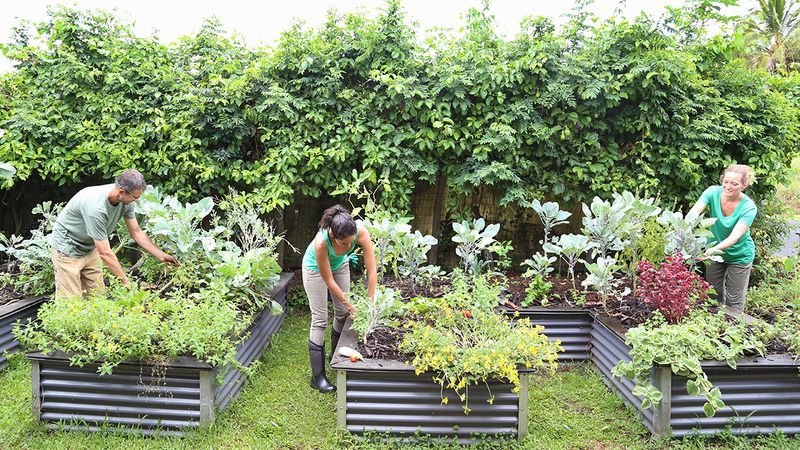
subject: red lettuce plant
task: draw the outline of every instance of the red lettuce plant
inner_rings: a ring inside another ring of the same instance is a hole
[[[669,323],[677,323],[699,302],[708,298],[708,292],[711,287],[703,278],[688,269],[681,254],[667,258],[658,270],[650,263],[646,261],[639,262],[638,267],[641,283],[637,290],[637,296],[650,306],[659,310]]]

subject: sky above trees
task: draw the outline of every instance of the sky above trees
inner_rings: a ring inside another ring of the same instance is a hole
[[[204,18],[217,16],[227,31],[238,33],[250,45],[272,45],[294,21],[301,20],[312,27],[323,23],[330,7],[344,13],[361,9],[374,13],[385,6],[384,0],[298,0],[271,2],[254,2],[246,0],[141,0],[134,2],[126,0],[79,0],[71,2],[60,2],[52,0],[7,1],[0,16],[0,42],[8,42],[13,28],[22,19],[38,22],[45,19],[48,5],[62,3],[84,9],[104,9],[134,23],[137,34],[144,35],[156,33],[164,43],[172,43],[181,36],[193,33],[198,30]],[[491,7],[499,33],[512,37],[519,29],[520,20],[526,15],[552,17],[557,24],[563,21],[562,16],[575,6],[575,1],[546,1],[492,0]],[[408,20],[416,22],[420,31],[436,27],[458,29],[463,22],[460,16],[470,7],[480,7],[481,0],[402,0]],[[666,0],[597,0],[588,7],[602,18],[621,13],[627,17],[632,17],[643,11],[651,15],[660,15],[668,3],[676,7],[679,2]],[[755,0],[746,0],[741,6],[731,9],[731,13],[741,13],[756,5]],[[0,73],[11,69],[11,63],[0,55]]]

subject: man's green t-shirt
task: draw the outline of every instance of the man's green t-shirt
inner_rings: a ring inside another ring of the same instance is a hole
[[[722,212],[721,203],[722,186],[712,186],[705,190],[700,199],[709,207],[711,212],[709,216],[717,219],[710,229],[716,241],[720,242],[728,237],[737,223],[742,222],[748,226],[748,230],[731,246],[725,249],[722,255],[724,262],[730,264],[750,264],[755,258],[755,246],[749,230],[757,214],[757,208],[754,202],[746,195],[742,194],[741,201],[730,216],[724,216]]]
[[[59,215],[54,226],[50,239],[51,246],[64,255],[79,258],[85,256],[95,249],[94,240],[107,240],[114,230],[121,217],[134,218],[135,207],[133,203],[126,205],[120,201],[116,206],[111,204],[107,197],[109,193],[116,185],[111,184],[84,188],[73,197]]]

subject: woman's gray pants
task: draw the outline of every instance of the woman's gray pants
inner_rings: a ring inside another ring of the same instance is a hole
[[[713,262],[706,266],[706,279],[713,286],[717,293],[717,300],[720,305],[726,305],[729,311],[735,314],[741,313],[744,311],[746,295],[752,266],[752,262],[747,264],[732,264]]]
[[[318,346],[324,346],[326,329],[328,320],[328,298],[329,290],[322,278],[320,273],[304,267],[302,271],[303,284],[308,297],[311,314],[311,323],[309,340]],[[341,290],[346,293],[350,291],[350,276],[349,265],[347,261],[341,267],[332,272],[334,280]],[[332,299],[334,312],[333,330],[340,333],[348,316],[346,308],[337,299]]]

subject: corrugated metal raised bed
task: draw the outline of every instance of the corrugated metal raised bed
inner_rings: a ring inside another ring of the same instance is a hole
[[[32,362],[33,392],[33,414],[54,429],[67,429],[95,431],[104,426],[121,426],[147,434],[182,435],[186,430],[210,425],[214,422],[217,410],[224,410],[230,402],[238,397],[243,385],[243,374],[234,370],[228,371],[222,383],[216,383],[218,368],[189,357],[176,358],[163,368],[134,361],[117,366],[111,375],[99,376],[96,365],[81,367],[70,366],[67,355],[32,353],[27,356]],[[238,346],[237,359],[247,368],[268,345],[273,335],[279,330],[286,315],[272,316],[268,305],[255,316],[249,330],[250,336]],[[287,286],[294,274],[284,273],[270,295],[282,306],[286,307]]]
[[[489,386],[495,397],[493,404],[486,403],[490,393],[485,386],[474,386],[469,389],[470,414],[465,414],[460,399],[454,393],[444,390],[427,375],[415,375],[414,368],[397,361],[370,359],[353,363],[337,354],[331,365],[337,372],[337,428],[358,434],[379,433],[411,439],[420,436],[428,436],[432,438],[457,439],[462,443],[470,443],[485,436],[501,436],[521,438],[527,436],[528,414],[528,373],[520,372],[520,395],[513,393],[511,384],[490,381]],[[353,330],[349,329],[341,335],[339,345],[355,348],[357,337]],[[442,394],[448,396],[449,404],[442,404]]]
[[[15,353],[19,351],[19,342],[12,332],[14,324],[19,320],[24,324],[34,319],[41,304],[50,298],[47,296],[38,296],[36,297],[28,297],[0,306],[0,370],[5,369],[8,364],[6,355]]]
[[[534,307],[532,308],[519,308],[517,318],[529,318],[532,324],[544,326],[544,333],[552,343],[559,339],[564,351],[559,353],[558,358],[559,363],[579,362],[590,359],[590,341],[593,319],[586,310],[558,308]],[[507,311],[508,316],[514,316],[514,311]]]
[[[729,429],[733,434],[748,435],[781,431],[787,434],[800,434],[800,365],[794,358],[784,355],[776,355],[763,358],[746,358],[738,361],[736,370],[731,368],[724,362],[706,361],[701,365],[714,386],[720,389],[725,406],[717,411],[714,417],[706,417],[703,410],[704,398],[689,395],[686,389],[686,379],[672,374],[670,367],[657,367],[653,370],[651,381],[664,395],[658,408],[641,411],[641,399],[632,394],[633,382],[627,379],[613,378],[609,370],[621,360],[630,361],[629,348],[619,333],[619,324],[604,318],[597,318],[592,335],[592,360],[598,367],[607,385],[625,401],[639,411],[645,425],[653,433],[660,436],[668,435],[681,436],[693,434],[715,434]]]

